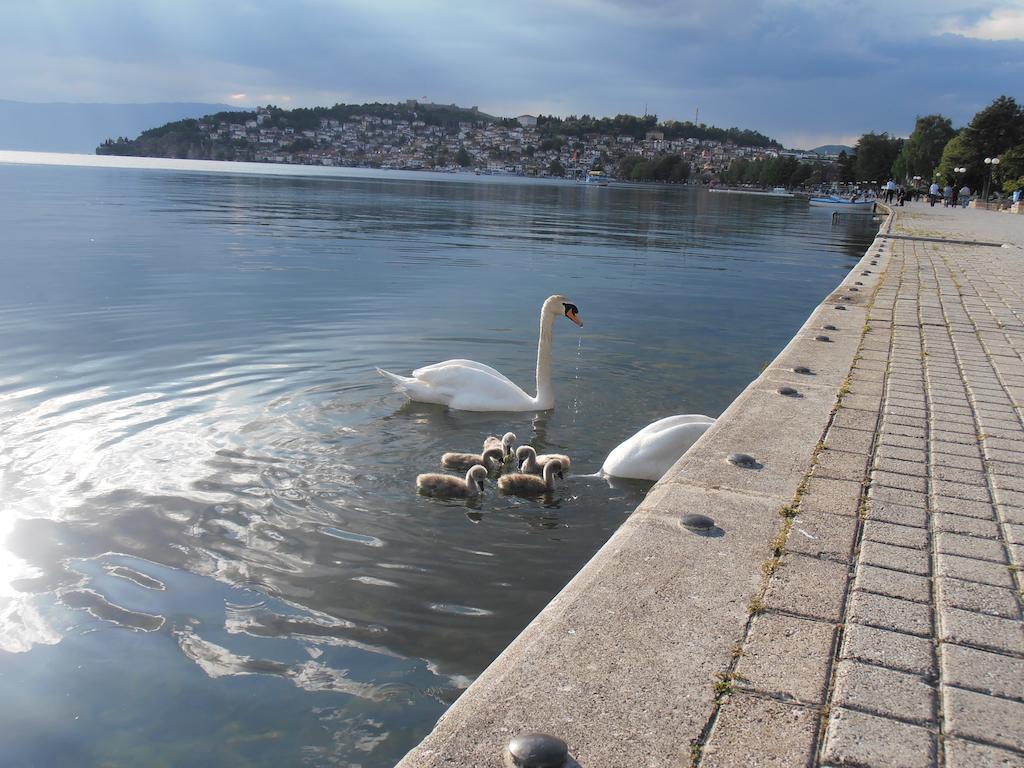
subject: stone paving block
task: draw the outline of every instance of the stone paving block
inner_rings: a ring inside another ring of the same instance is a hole
[[[990,495],[987,485],[975,485],[938,479],[937,478],[932,481],[933,492],[937,495],[941,495],[949,497],[985,502],[990,501]]]
[[[939,578],[939,606],[957,608],[1012,619],[1021,619],[1019,600],[1014,590],[959,579]]]
[[[855,515],[859,514],[860,496],[862,487],[859,482],[848,480],[837,480],[812,476],[807,484],[807,488],[800,500],[801,508],[834,514],[849,515]]]
[[[1024,626],[1023,622],[952,608],[944,607],[939,610],[940,635],[943,642],[971,645],[1000,652],[1020,654],[1024,653]]]
[[[990,520],[996,519],[995,506],[988,502],[981,502],[942,496],[932,496],[932,507],[935,512],[955,514]]]
[[[928,529],[901,525],[869,519],[864,523],[864,538],[868,540],[913,549],[927,549],[929,545]]]
[[[918,437],[882,433],[879,437],[879,443],[880,445],[922,450],[926,449],[928,444],[927,439]]]
[[[885,436],[897,436],[913,438],[922,441],[926,440],[928,435],[927,429],[923,427],[910,426],[887,421],[882,428],[882,434]]]
[[[846,766],[857,766],[861,768],[934,768],[936,759],[936,738],[933,732],[923,727],[901,722],[887,718],[835,707],[831,712],[825,738],[823,762],[829,765]]]
[[[878,418],[876,410],[862,410],[846,406],[846,401],[853,395],[848,395],[842,399],[842,405],[835,415],[833,422],[833,428],[844,428],[867,431],[872,433],[876,430]]]
[[[824,448],[817,456],[813,474],[825,478],[853,481],[859,483],[866,478],[866,457],[862,454],[844,452]]]
[[[927,495],[923,493],[899,488],[895,488],[879,485],[872,485],[869,491],[870,498],[913,507],[927,508]]]
[[[935,535],[936,548],[938,552],[963,556],[1003,563],[1007,562],[1005,551],[1001,542],[972,536],[944,532],[940,532]]]
[[[881,467],[885,462],[892,460],[911,462],[917,464],[925,464],[928,459],[928,454],[926,450],[920,449],[913,449],[881,444],[878,448],[875,459],[875,463]],[[981,463],[979,458],[978,462],[980,467]]]
[[[974,739],[1024,752],[1024,703],[1008,700],[944,685],[943,690],[944,713],[946,732],[954,736]]]
[[[924,551],[895,546],[869,540],[864,540],[861,545],[859,562],[863,564],[872,565],[922,575],[930,575],[931,571],[930,559],[928,553]]]
[[[980,472],[984,470],[984,464],[979,454],[965,455],[956,455],[945,453],[933,453],[931,456],[933,467],[938,468],[960,468]],[[957,480],[954,477],[942,478],[946,479]]]
[[[923,725],[934,724],[937,720],[935,694],[935,689],[919,676],[855,661],[840,661],[837,671],[832,704],[852,708]]]
[[[765,613],[755,618],[736,670],[741,685],[764,693],[791,698],[801,702],[822,703],[824,699],[833,644],[834,627],[828,623],[770,613]]]
[[[872,472],[871,477],[872,485],[876,485],[908,490],[923,494],[927,491],[926,465],[922,464],[919,468],[920,474],[903,474],[883,469],[877,469]]]
[[[984,538],[997,539],[1000,535],[998,524],[994,521],[959,515],[943,513],[934,513],[932,517],[935,531],[943,531],[953,533],[965,534]]]
[[[996,486],[995,491],[995,500],[999,503],[1008,505],[1024,507],[1024,492],[1017,491],[1002,487]],[[1024,472],[1024,462],[1022,462],[1021,471]]]
[[[862,454],[866,456],[871,448],[874,436],[873,432],[838,428],[834,427],[830,429],[825,441],[826,446],[832,449]]]
[[[788,553],[798,553],[816,557],[822,557],[845,563],[850,561],[856,537],[858,518],[842,515],[837,515],[809,510],[802,510],[795,519],[784,549]]]
[[[705,768],[734,768],[741,765],[753,768],[786,768],[810,764],[818,729],[818,712],[814,709],[796,706],[766,698],[737,693],[730,696],[722,705],[713,730],[702,754],[701,765]]]
[[[836,622],[841,621],[848,577],[848,565],[795,554],[785,556],[769,582],[764,601],[767,608],[784,611],[804,616]]]
[[[980,460],[978,463],[978,469],[970,469],[954,466],[948,466],[941,464],[934,464],[932,468],[932,477],[938,481],[962,483],[979,486],[983,486],[987,484],[987,478],[984,472],[980,469],[981,465]]]
[[[1024,492],[1024,474],[1018,475],[1013,475],[1003,474],[1001,469],[992,466],[990,469],[991,473],[990,478],[993,486],[996,491],[996,498],[999,498],[998,494],[1000,489],[1012,490],[1020,492]],[[1017,468],[1017,471],[1022,471],[1024,468]]]
[[[856,659],[916,674],[928,680],[934,680],[936,673],[936,667],[933,643],[931,639],[876,628],[860,624],[851,623],[846,626],[843,639],[842,658]]]
[[[931,580],[926,577],[867,565],[862,563],[857,569],[855,584],[855,588],[864,591],[924,603],[929,603],[932,597]]]
[[[1003,524],[1003,530],[1005,534],[1006,541],[1011,544],[1019,545],[1024,544],[1024,525],[1008,522]]]
[[[931,610],[929,605],[922,604],[899,599],[855,590],[852,594],[848,620],[854,622],[889,630],[926,637],[932,636]]]
[[[907,507],[897,504],[872,500],[867,507],[866,516],[867,520],[877,520],[907,526],[922,528],[928,528],[928,515],[927,510],[913,507]]]
[[[979,650],[952,644],[944,644],[941,661],[943,681],[947,684],[988,694],[1024,701],[1024,659]]]
[[[975,743],[948,737],[945,741],[945,768],[1024,768],[1024,755],[1012,752],[993,746]]]
[[[965,456],[975,458],[981,456],[978,444],[966,444],[958,442],[951,442],[940,439],[931,439],[931,452],[938,454],[944,454],[956,456]]]
[[[916,478],[925,478],[928,473],[928,466],[923,460],[919,462],[915,461],[907,461],[896,459],[889,457],[882,457],[876,456],[872,469],[877,473],[895,473],[899,475],[912,476]],[[878,478],[873,475],[872,482],[877,482]],[[888,484],[881,481],[880,484]]]
[[[1004,505],[997,505],[997,517],[1008,523],[1017,525],[1024,524],[1024,507],[1020,507]]]

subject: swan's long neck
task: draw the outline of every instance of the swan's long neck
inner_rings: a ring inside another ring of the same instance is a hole
[[[555,471],[554,462],[549,462],[544,466],[543,475],[543,479],[548,490],[553,490],[554,486],[554,477]]]
[[[537,395],[536,399],[538,408],[544,410],[552,408],[554,404],[554,393],[551,380],[552,330],[554,315],[542,309],[540,323],[540,330],[537,356],[536,377]]]

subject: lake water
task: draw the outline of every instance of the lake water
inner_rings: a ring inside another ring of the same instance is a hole
[[[641,501],[649,483],[609,483],[589,476],[618,442],[654,419],[681,412],[717,416],[782,347],[867,247],[878,226],[867,216],[838,224],[800,200],[710,194],[703,190],[654,186],[589,188],[567,183],[456,175],[39,157],[0,152],[0,723],[5,765],[391,766],[429,731],[440,714],[590,557]],[[532,391],[539,305],[556,292],[578,304],[584,328],[559,319],[554,327],[556,408],[539,414],[475,414],[407,404],[374,371],[376,365],[398,372],[456,356],[487,362]],[[417,497],[413,480],[446,450],[478,449],[485,435],[510,430],[540,449],[569,452],[576,470],[546,503],[499,497],[492,488],[474,505]]]

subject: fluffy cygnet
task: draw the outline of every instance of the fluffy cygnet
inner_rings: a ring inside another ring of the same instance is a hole
[[[553,460],[544,465],[543,478],[528,474],[513,473],[502,476],[498,481],[498,487],[504,493],[522,496],[537,496],[551,491],[555,488],[553,479],[556,474],[563,479],[562,466],[557,460]]]
[[[571,458],[562,454],[546,454],[538,455],[533,447],[529,446],[522,446],[517,449],[516,454],[521,472],[533,474],[541,474],[545,465],[552,461],[559,461],[564,472],[571,468]]]
[[[475,465],[468,470],[465,479],[439,473],[427,473],[418,475],[416,480],[417,490],[423,495],[446,498],[463,498],[474,497],[482,493],[487,472],[486,468],[481,465]]]

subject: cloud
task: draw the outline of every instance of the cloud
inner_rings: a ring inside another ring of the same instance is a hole
[[[917,114],[944,113],[961,125],[996,96],[1017,90],[1016,75],[1024,66],[1024,44],[1015,39],[991,39],[980,34],[992,24],[1004,31],[1017,22],[975,0],[891,3],[884,14],[864,14],[862,5],[833,0],[529,0],[512,5],[414,0],[266,0],[258,4],[236,0],[155,0],[145,3],[111,0],[75,3],[58,0],[10,0],[0,32],[0,70],[16,74],[0,82],[0,98],[42,101],[206,101],[307,106],[423,98],[479,107],[497,115],[535,113],[612,115],[648,111],[663,118],[692,119],[698,106],[702,122],[752,128],[780,138],[843,137],[870,130],[909,134]]]
[[[971,38],[996,41],[1015,40],[1024,40],[1024,8],[1004,8],[992,11],[989,15],[970,23],[959,19],[948,24],[945,31]]]

